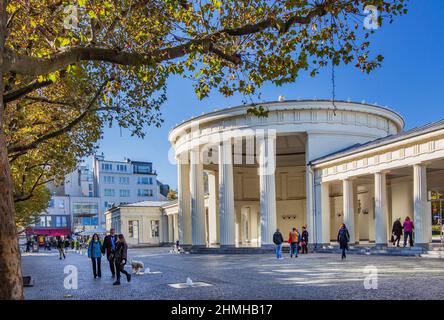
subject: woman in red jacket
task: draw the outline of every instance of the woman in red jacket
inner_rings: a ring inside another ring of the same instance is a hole
[[[413,235],[414,225],[412,220],[408,217],[406,217],[406,218],[403,225],[404,233],[404,247],[406,247],[407,242],[407,238],[409,238],[409,241],[410,247],[413,247]]]

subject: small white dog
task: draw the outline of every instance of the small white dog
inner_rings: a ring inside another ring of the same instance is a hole
[[[143,271],[144,269],[144,263],[140,261],[133,260],[131,261],[132,273],[135,273],[136,275],[140,275],[144,273]]]

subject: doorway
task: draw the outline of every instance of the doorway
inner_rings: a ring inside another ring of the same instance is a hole
[[[444,200],[434,200],[431,202],[432,206],[432,237],[434,241],[444,242],[443,239],[444,239],[443,234],[443,229],[444,207]]]
[[[444,217],[444,192],[431,191],[430,195],[431,207],[431,212],[432,218],[431,216],[432,226],[432,238],[434,242],[439,242],[443,243],[444,241],[443,223]]]

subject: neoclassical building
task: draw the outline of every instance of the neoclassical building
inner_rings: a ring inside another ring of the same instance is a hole
[[[426,246],[432,241],[432,228],[437,239],[441,238],[444,189],[444,121],[405,132],[403,116],[392,110],[375,105],[341,101],[312,101],[300,100],[274,102],[261,104],[268,112],[268,117],[258,117],[247,112],[249,106],[241,106],[214,111],[185,121],[170,131],[169,140],[174,149],[178,172],[178,204],[166,208],[170,242],[180,239],[181,244],[195,247],[230,246],[264,247],[272,244],[272,235],[278,227],[285,236],[292,228],[307,225],[312,245],[325,246],[335,242],[339,225],[344,221],[349,229],[352,243],[369,243],[385,247],[391,236],[392,222],[397,218],[412,217],[415,224],[415,245]]]

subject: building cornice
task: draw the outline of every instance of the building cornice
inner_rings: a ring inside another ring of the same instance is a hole
[[[177,138],[189,132],[195,126],[217,121],[222,121],[229,118],[237,117],[246,115],[248,109],[253,106],[251,105],[245,105],[223,109],[204,114],[186,121],[171,130],[168,137],[170,142],[174,145]],[[381,116],[390,120],[396,125],[399,133],[404,128],[405,122],[402,116],[398,113],[388,108],[369,104],[344,101],[334,101],[338,111],[350,111],[367,113]],[[292,100],[281,102],[268,102],[255,105],[262,106],[270,112],[292,110],[334,110],[332,102],[328,100]]]

